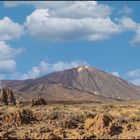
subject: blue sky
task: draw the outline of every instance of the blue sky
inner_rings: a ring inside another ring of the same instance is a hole
[[[80,65],[90,65],[102,69],[115,75],[124,78],[137,85],[140,85],[140,62],[139,64],[140,56],[140,15],[139,2],[117,2],[113,1],[109,2],[85,2],[87,1],[75,2],[72,1],[68,2],[39,2],[39,3],[30,1],[28,2],[7,2],[0,2],[0,75],[0,79],[21,79],[36,78],[51,72],[79,66]]]

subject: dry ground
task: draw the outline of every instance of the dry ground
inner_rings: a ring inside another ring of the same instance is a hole
[[[96,103],[76,104],[72,105],[56,104],[51,104],[43,106],[37,106],[33,107],[20,105],[12,106],[8,106],[0,105],[0,124],[1,125],[0,132],[0,139],[9,138],[36,139],[109,139],[140,139],[140,102],[130,103],[123,103],[117,102],[119,103],[110,103],[106,104]]]

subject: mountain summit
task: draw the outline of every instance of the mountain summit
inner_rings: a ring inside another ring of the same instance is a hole
[[[104,71],[88,66],[80,66],[80,67],[52,73],[42,77],[36,79],[32,79],[20,81],[3,81],[6,86],[12,88],[17,93],[16,96],[19,100],[24,100],[29,99],[35,96],[41,96],[50,101],[63,101],[67,100],[92,101],[113,100],[139,100],[140,98],[140,88],[122,79]]]

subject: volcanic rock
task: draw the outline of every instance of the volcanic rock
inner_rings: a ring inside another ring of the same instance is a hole
[[[40,97],[32,99],[30,103],[32,107],[33,106],[42,105],[46,105],[47,104],[45,99],[44,99]]]
[[[14,96],[14,94],[12,90],[8,88],[3,88],[5,89],[2,89],[0,96],[0,102],[1,102],[6,105],[16,105],[16,100]]]
[[[11,113],[4,115],[3,119],[2,117],[2,122],[5,124],[7,124],[19,126],[24,124],[28,124],[35,119],[33,117],[32,111],[25,109],[24,109],[21,111],[11,112]]]
[[[91,131],[95,132],[96,135],[101,135],[108,134],[112,136],[116,135],[122,132],[122,128],[123,130],[122,126],[119,126],[112,116],[110,116],[102,114],[97,114],[93,119],[89,119],[85,120],[85,128]]]
[[[0,132],[0,139],[8,139],[9,133],[10,132]]]
[[[110,125],[108,124],[112,122],[112,118],[106,115],[100,114],[98,115],[97,115],[92,119],[88,119],[85,121],[85,125],[87,129],[88,129],[92,128],[90,127],[98,129],[107,127]]]

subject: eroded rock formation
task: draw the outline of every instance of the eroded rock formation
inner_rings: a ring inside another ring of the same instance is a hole
[[[4,88],[0,90],[0,102],[6,105],[15,105],[16,103],[16,98],[15,100],[14,94],[12,90],[8,88]],[[2,90],[2,91],[1,92],[1,90]]]
[[[45,99],[40,97],[36,98],[33,98],[30,103],[31,106],[42,105],[46,105],[47,104]]]

